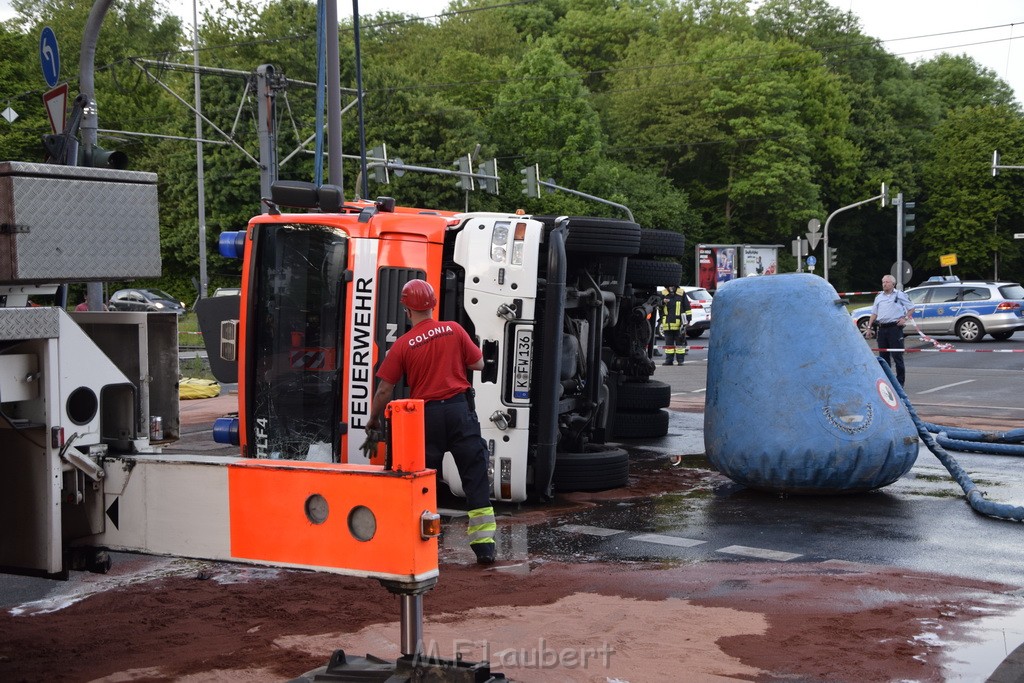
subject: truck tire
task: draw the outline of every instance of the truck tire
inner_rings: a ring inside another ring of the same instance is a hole
[[[584,453],[557,453],[553,482],[556,490],[560,492],[585,491],[598,491],[627,486],[629,470],[628,454],[624,449],[607,445],[590,444]]]
[[[653,411],[668,407],[671,401],[672,388],[668,383],[655,380],[643,382],[624,382],[619,385],[617,391],[617,406],[624,406],[633,411]]]
[[[617,411],[613,418],[612,435],[617,439],[636,439],[657,438],[665,436],[668,432],[669,422],[669,413],[663,409],[651,412],[639,412]]]
[[[590,217],[569,217],[569,231],[565,246],[567,253],[585,253],[618,256],[635,256],[640,249],[641,229],[635,222],[614,219]],[[536,216],[535,218],[551,228],[555,227],[557,216]]]
[[[682,265],[676,262],[660,261],[630,258],[627,263],[626,278],[627,283],[638,289],[650,289],[658,287],[674,287],[679,285],[682,279]]]
[[[677,258],[685,256],[685,237],[681,234],[670,230],[641,229],[639,256],[648,257],[660,257]]]

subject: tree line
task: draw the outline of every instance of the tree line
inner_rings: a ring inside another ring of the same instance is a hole
[[[360,47],[366,144],[386,143],[389,153],[413,165],[452,169],[456,159],[478,149],[477,162],[497,158],[501,194],[464,193],[451,176],[409,172],[383,186],[368,178],[370,196],[391,195],[403,204],[421,207],[621,217],[621,213],[566,192],[523,196],[519,169],[536,163],[543,179],[627,206],[643,227],[681,232],[689,243],[779,244],[781,272],[797,269],[788,245],[807,230],[807,221],[877,194],[882,182],[916,204],[917,229],[905,238],[904,253],[918,277],[940,273],[939,255],[957,253],[960,277],[1018,279],[1024,276],[1024,249],[1012,234],[1024,231],[1024,172],[990,173],[992,151],[999,149],[1005,164],[1024,164],[1024,115],[1009,85],[965,55],[944,55],[911,64],[863,32],[856,16],[818,0],[532,0],[452,0],[444,14],[426,19],[386,12],[360,19]],[[100,129],[145,133],[149,136],[101,134],[98,145],[128,152],[132,169],[158,173],[164,288],[191,299],[199,266],[195,142],[164,136],[194,137],[194,117],[186,107],[137,65],[140,57],[168,64],[192,64],[192,30],[151,0],[118,0],[107,13],[97,45],[95,87]],[[53,27],[61,42],[62,72],[76,94],[78,51],[91,0],[12,0],[18,16],[0,25],[0,98],[21,114],[11,125],[0,120],[0,159],[43,161],[41,138],[50,128],[42,105],[37,38],[43,25]],[[246,74],[267,63],[292,82],[317,82],[317,4],[306,0],[230,1],[200,20],[200,64]],[[239,265],[215,255],[219,232],[241,229],[260,208],[259,169],[231,144],[203,146],[211,286],[237,284]],[[839,254],[829,278],[840,291],[873,287],[896,259],[896,213],[872,203],[834,218],[829,241]],[[256,102],[244,76],[201,75],[202,112],[255,156],[258,145]],[[316,89],[290,86],[278,102],[280,148],[293,148],[314,133],[317,116]],[[356,87],[355,41],[350,18],[341,17],[339,53],[342,88]],[[280,167],[281,179],[315,180],[314,155],[302,152]],[[343,116],[342,145],[346,155],[358,155],[361,140],[353,106]],[[166,66],[159,78],[191,102],[193,74]],[[360,189],[359,164],[345,159],[343,185],[349,199]],[[693,255],[683,262],[687,280],[694,280]]]

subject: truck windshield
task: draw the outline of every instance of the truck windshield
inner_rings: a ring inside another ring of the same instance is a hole
[[[340,373],[343,278],[347,256],[347,236],[324,226],[285,224],[264,227],[254,244],[256,264],[253,272],[256,294],[248,326],[254,338],[249,348],[252,358],[246,365],[251,416],[249,441],[256,457],[332,462],[338,460],[339,432]]]

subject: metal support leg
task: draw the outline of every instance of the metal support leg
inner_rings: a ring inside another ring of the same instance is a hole
[[[403,656],[414,656],[422,653],[423,647],[423,609],[422,594],[411,595],[403,593],[400,597],[401,601],[401,615],[400,619],[401,637],[401,651]]]

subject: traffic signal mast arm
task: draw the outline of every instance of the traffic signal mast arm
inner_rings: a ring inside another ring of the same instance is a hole
[[[539,196],[539,189],[542,187],[567,193],[620,209],[626,214],[629,221],[634,222],[633,214],[627,206],[579,191],[563,187],[549,181],[543,181],[539,179],[539,169],[537,164],[521,169],[520,173],[525,177],[520,181],[524,184],[523,194],[533,198]]]
[[[824,254],[826,255],[824,267],[824,277],[827,283],[829,279],[829,260],[828,255],[833,253],[829,251],[829,225],[831,221],[837,214],[857,207],[870,202],[884,199],[888,191],[883,182],[880,194],[838,209],[830,214],[826,219],[823,231],[823,236]]]

